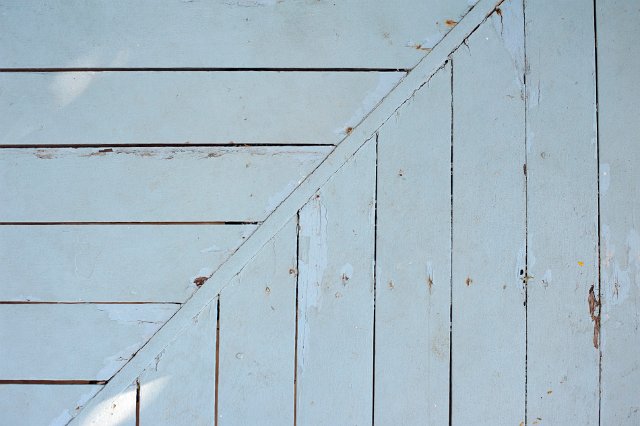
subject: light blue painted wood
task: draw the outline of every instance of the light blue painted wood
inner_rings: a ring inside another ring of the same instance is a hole
[[[150,225],[146,226],[126,225],[95,225],[7,226],[0,227],[0,289],[0,301],[93,302],[107,301],[184,302],[197,288],[198,278],[207,277],[220,266],[255,229],[256,225],[193,225]]]
[[[216,349],[217,301],[214,300],[192,319],[192,323],[154,359],[138,379],[140,396],[139,408],[140,414],[139,425],[214,425],[214,407],[216,388]]]
[[[101,385],[34,385],[13,384],[9,385],[0,385],[0,423],[6,425],[39,426],[43,425],[56,426],[64,426],[75,414],[81,410],[85,403],[101,389]]]
[[[297,222],[295,217],[269,242],[261,250],[221,293],[219,359],[218,406],[218,424],[223,425],[282,425],[294,423],[294,388],[296,313],[296,288]]]
[[[117,305],[96,304],[68,305],[48,305],[19,304],[0,306],[0,380],[109,380],[175,312],[178,306],[173,304]]]
[[[109,401],[125,389],[170,341],[190,323],[195,315],[224,289],[235,275],[290,219],[317,191],[334,174],[372,137],[377,129],[386,122],[394,119],[398,106],[408,101],[413,95],[441,66],[451,51],[459,46],[495,7],[495,0],[481,0],[466,16],[433,50],[383,101],[379,106],[366,117],[364,121],[347,136],[315,171],[287,198],[274,211],[265,221],[225,264],[187,301],[176,315],[139,351],[135,357],[114,376],[104,388],[71,423],[75,425],[88,420],[94,409]],[[351,393],[347,398],[342,400],[341,405],[353,400]],[[360,250],[354,252],[360,257]]]
[[[441,425],[448,423],[449,401],[449,347],[451,272],[451,204],[450,193],[451,123],[451,68],[447,64],[399,110],[396,118],[386,123],[380,130],[378,141],[377,215],[375,357],[375,423],[380,425],[415,424]]]
[[[453,55],[453,171],[452,314],[452,425],[517,425],[524,421],[525,399],[525,313],[522,277],[519,272],[524,266],[525,232],[525,177],[523,171],[525,156],[524,97],[523,74],[524,70],[522,2],[514,1],[501,4],[501,15],[494,13]]]
[[[303,425],[368,424],[372,423],[373,369],[373,282],[374,252],[375,178],[376,149],[375,140],[370,140],[322,187],[300,211],[298,300],[297,377],[297,423]]]
[[[330,147],[307,147],[193,148],[114,148],[107,153],[95,148],[67,149],[3,149],[0,153],[0,222],[148,221],[261,221],[321,162],[329,151]]]
[[[551,8],[539,2],[526,2],[527,94],[527,144],[528,258],[529,262],[528,299],[528,379],[527,392],[528,424],[561,425],[573,424],[598,425],[598,406],[599,354],[594,345],[594,322],[591,317],[588,303],[590,288],[598,295],[598,230],[594,39],[592,6],[580,1],[568,1]]]
[[[3,0],[0,25],[4,30],[0,38],[0,67],[337,67],[412,67],[427,53],[421,49],[432,48],[450,29],[447,20],[458,21],[477,0],[404,0],[393,2],[374,0],[366,8],[357,0],[334,2],[293,2],[274,0],[235,0],[210,2],[166,0],[159,4],[151,0],[137,1],[133,4],[123,0],[108,1],[70,2],[58,0]]]
[[[599,179],[601,223],[602,300],[601,347],[602,358],[601,425],[640,425],[640,353],[639,306],[640,302],[640,179],[638,168],[640,161],[640,119],[638,103],[640,92],[637,81],[640,70],[640,9],[637,2],[610,0],[597,0],[598,88],[600,175]]]
[[[85,413],[86,417],[75,423],[81,426],[102,426],[106,425],[123,426],[139,426],[136,422],[137,400],[137,383],[133,383],[129,385],[118,394],[108,398],[103,399],[100,404],[92,407],[85,408],[81,411]]]
[[[343,138],[348,127],[354,127],[396,84],[405,74],[400,72],[361,72],[355,73],[299,72],[290,73],[226,72],[58,72],[54,73],[0,73],[0,128],[5,129],[0,136],[0,144],[10,145],[121,144],[186,144],[193,143],[226,144],[260,143],[331,144],[339,142]]]

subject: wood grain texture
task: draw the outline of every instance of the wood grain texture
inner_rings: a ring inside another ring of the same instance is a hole
[[[0,310],[0,342],[0,380],[109,380],[177,310],[177,305],[170,304],[120,305],[3,305]]]
[[[165,348],[144,371],[139,378],[140,392],[140,425],[214,425],[214,407],[216,387],[216,350],[217,300],[214,300],[192,319],[192,323]]]
[[[222,425],[281,424],[294,424],[294,385],[295,357],[297,221],[294,217],[252,260],[221,293],[218,405],[218,423]]]
[[[532,278],[528,282],[528,424],[541,418],[545,425],[564,425],[569,424],[598,425],[598,349],[594,348],[594,323],[589,311],[589,295],[591,287],[598,295],[598,228],[594,40],[592,7],[579,1],[569,1],[552,9],[536,2],[526,2],[527,83],[527,165],[529,274]]]
[[[0,145],[137,144],[243,144],[247,143],[308,144],[335,144],[345,137],[347,128],[356,126],[397,83],[406,74],[401,72],[367,72],[345,73],[315,72],[57,72],[53,73],[0,73],[0,128],[4,129],[0,137]]]
[[[523,74],[524,70],[522,2],[514,1],[501,4],[501,14],[494,13],[453,55],[453,140],[452,345],[452,425],[486,425],[519,424],[524,420],[525,400],[525,314],[523,285],[519,271],[524,269],[525,229],[525,178],[523,171],[525,156],[524,97]]]
[[[207,277],[220,266],[255,229],[256,225],[150,225],[146,226],[128,225],[96,225],[78,226],[70,225],[16,226],[0,226],[0,257],[3,261],[0,265],[0,301],[91,302],[107,301],[112,302],[134,301],[139,302],[184,302],[197,288],[197,277]]]
[[[640,304],[640,175],[637,168],[640,161],[640,117],[638,103],[640,92],[637,81],[640,70],[640,47],[638,43],[640,24],[640,9],[637,3],[613,0],[599,0],[597,4],[598,93],[599,127],[601,240],[602,284],[601,292],[602,312],[601,350],[602,356],[601,425],[636,425],[640,423],[640,393],[637,386],[640,381],[640,331],[638,327],[640,320],[638,308]]]
[[[0,40],[0,67],[303,67],[412,67],[426,52],[421,49],[432,48],[450,29],[467,11],[474,0],[429,1],[403,0],[391,3],[383,0],[374,0],[366,7],[356,0],[337,2],[316,1],[290,2],[271,0],[243,0],[206,2],[167,0],[159,7],[152,0],[138,1],[133,5],[123,0],[107,2],[21,1],[4,1],[0,24],[4,30]]]
[[[371,424],[372,418],[373,340],[373,288],[374,244],[375,172],[376,151],[375,140],[370,140],[322,187],[300,211],[298,301],[299,308],[297,350],[297,424],[331,425],[338,424]]]
[[[63,426],[82,408],[84,404],[100,390],[102,386],[98,385],[0,385],[0,411],[2,424],[13,425],[36,426],[40,425]]]
[[[193,148],[116,148],[104,150],[91,148],[75,149],[0,149],[0,222],[28,222],[197,221],[261,221],[321,162],[329,151],[329,147],[313,147]]]
[[[378,139],[377,247],[376,254],[375,423],[383,425],[404,424],[444,424],[448,423],[449,395],[449,344],[451,273],[451,207],[450,192],[451,124],[451,67],[447,64],[399,110],[397,117],[381,127]]]
[[[338,145],[321,165],[279,206],[238,250],[183,306],[177,314],[139,351],[137,355],[114,376],[104,388],[71,423],[75,425],[85,420],[92,409],[109,400],[126,388],[169,342],[189,324],[198,312],[219,294],[220,290],[224,288],[244,265],[266,244],[317,191],[330,178],[371,138],[382,124],[393,118],[398,106],[408,101],[412,96],[444,63],[451,51],[459,47],[474,30],[496,7],[496,0],[481,0],[450,32],[382,102],[375,110]]]

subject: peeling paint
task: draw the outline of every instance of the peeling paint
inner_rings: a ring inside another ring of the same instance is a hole
[[[265,213],[270,213],[274,210],[298,187],[300,183],[304,180],[305,176],[301,176],[299,180],[290,180],[283,189],[272,195],[268,199],[267,204],[264,210]]]
[[[521,1],[514,0],[504,2],[500,9],[500,13],[495,13],[491,15],[491,20],[494,28],[502,40],[505,47],[509,53],[517,71],[517,80],[524,93],[525,88],[524,81],[525,66],[524,61],[524,24],[523,9]]]
[[[70,420],[83,408],[86,403],[98,393],[101,389],[101,387],[92,387],[89,391],[81,395],[79,399],[75,403],[71,409],[66,409],[58,416],[49,423],[49,426],[63,426],[67,425]]]
[[[406,75],[403,73],[378,73],[378,81],[375,89],[369,92],[363,99],[358,109],[353,114],[349,120],[341,127],[333,131],[337,134],[346,135],[346,129],[352,129],[356,127],[383,99],[400,81]]]
[[[316,195],[300,211],[300,229],[299,233],[300,241],[299,276],[299,317],[302,322],[299,327],[299,350],[298,363],[300,372],[304,371],[305,356],[309,349],[310,335],[309,322],[309,316],[321,309],[322,305],[322,288],[325,271],[327,267],[327,252],[328,248],[327,241],[328,236],[327,229],[328,221],[326,208],[323,204],[320,196]]]

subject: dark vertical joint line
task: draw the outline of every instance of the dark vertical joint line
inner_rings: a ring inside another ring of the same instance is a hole
[[[378,173],[379,155],[379,133],[376,131],[375,140],[375,178],[374,201],[374,236],[373,259],[373,306],[372,343],[373,347],[372,354],[372,412],[371,417],[373,426],[375,423],[375,385],[376,363],[376,307],[377,285],[377,237],[378,215],[378,199],[379,177]]]
[[[453,320],[453,170],[454,162],[453,164],[454,122],[454,71],[453,58],[449,57],[451,71],[450,72],[450,93],[451,97],[450,112],[450,307],[449,318],[450,322],[449,339],[449,395],[448,414],[449,426],[452,426],[452,390],[453,366],[452,362]]]
[[[220,342],[220,295],[218,295],[217,306],[216,333],[215,358],[215,376],[214,383],[215,381],[214,404],[214,425],[217,426],[218,425],[219,397],[219,376]]]
[[[595,75],[594,79],[595,93],[595,109],[596,131],[596,162],[597,184],[597,251],[598,269],[597,273],[598,285],[598,327],[601,327],[602,301],[602,294],[601,290],[602,282],[601,271],[602,267],[601,252],[601,214],[600,191],[600,147],[599,116],[598,63],[598,48],[597,25],[597,1],[593,0],[593,20],[594,42],[594,65]],[[602,331],[598,330],[598,393],[598,425],[601,425],[602,397],[602,346],[599,341],[602,341]]]
[[[528,93],[527,78],[528,66],[526,37],[527,33],[526,26],[526,0],[523,0],[522,6],[523,10],[523,42],[524,68],[523,72],[524,96],[524,167],[525,199],[525,206],[524,210],[525,218],[525,260],[523,282],[524,286],[525,322],[525,336],[524,385],[524,424],[528,426],[528,331],[528,308],[528,279],[529,275],[528,266],[528,224],[529,220],[528,211],[528,157],[527,153],[528,141],[527,132],[528,134]]]
[[[293,399],[293,425],[296,426],[297,422],[297,381],[298,359],[298,354],[299,312],[299,276],[300,232],[300,211],[298,210],[296,214],[296,269],[295,274],[296,274],[295,297],[295,327],[294,350],[294,362]]]
[[[136,381],[136,426],[140,426],[140,382],[138,378]]]

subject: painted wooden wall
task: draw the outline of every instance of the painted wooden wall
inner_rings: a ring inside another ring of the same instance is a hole
[[[518,0],[361,2],[299,1],[245,1],[81,2],[0,0],[0,305],[0,425],[470,425],[640,425],[640,252],[639,219],[640,95],[634,78],[640,73],[640,3],[618,0],[540,2]]]

